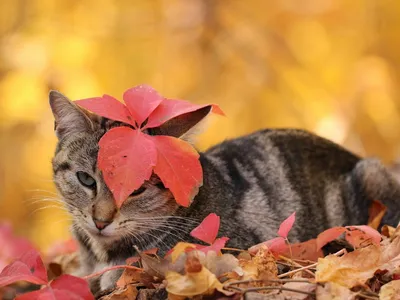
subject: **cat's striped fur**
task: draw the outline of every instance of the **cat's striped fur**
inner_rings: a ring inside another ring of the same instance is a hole
[[[120,209],[116,208],[112,194],[105,184],[97,165],[98,140],[111,127],[125,125],[83,111],[58,92],[50,92],[50,102],[56,121],[56,131],[59,141],[53,161],[55,183],[73,218],[73,232],[80,244],[82,272],[88,274],[105,266],[122,263],[135,252],[134,245],[142,249],[158,247],[163,253],[180,240],[191,241],[189,233],[204,217],[213,212],[221,216],[220,236],[230,236],[229,246],[243,249],[265,240],[275,237],[279,224],[292,213],[296,211],[296,222],[290,235],[291,242],[313,239],[318,233],[332,226],[366,224],[368,217],[368,209],[372,199],[379,199],[389,207],[383,222],[395,226],[400,219],[400,186],[378,160],[362,159],[329,141],[302,130],[281,129],[277,130],[262,130],[247,136],[224,142],[199,155],[204,175],[204,183],[190,208],[178,207],[170,193],[155,175],[144,186],[144,191],[129,198]],[[191,129],[209,113],[210,109],[206,107],[202,112],[187,116],[183,120],[177,119],[161,128],[153,130],[149,134],[169,134],[181,136]],[[82,186],[76,175],[77,171],[86,172],[96,180],[96,187],[92,189]],[[100,285],[103,290],[114,284],[118,273],[111,273],[101,278]],[[100,231],[96,227],[93,219],[106,221],[110,224]]]

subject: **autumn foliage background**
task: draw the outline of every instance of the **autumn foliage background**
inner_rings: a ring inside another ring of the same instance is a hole
[[[97,96],[107,93],[119,98],[127,88],[143,83],[149,84],[167,97],[185,99],[199,104],[216,103],[224,110],[228,118],[213,118],[209,128],[199,139],[196,147],[204,149],[226,138],[239,136],[264,127],[302,127],[332,139],[361,155],[378,156],[388,163],[400,156],[400,1],[373,1],[293,0],[272,1],[250,0],[157,0],[113,1],[109,0],[67,1],[36,0],[26,1],[0,0],[0,219],[10,221],[19,233],[30,238],[43,248],[68,236],[68,217],[61,209],[35,200],[54,196],[50,162],[56,141],[53,131],[53,120],[48,104],[47,96],[50,89],[56,89],[73,99]]]

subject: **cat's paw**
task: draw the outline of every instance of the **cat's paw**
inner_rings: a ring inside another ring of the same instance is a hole
[[[99,283],[100,287],[100,291],[103,291],[115,288],[116,284],[116,283],[122,274],[123,270],[124,269],[118,269],[116,270],[112,270],[105,273],[100,277],[100,281]]]

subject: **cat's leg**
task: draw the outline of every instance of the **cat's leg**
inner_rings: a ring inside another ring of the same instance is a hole
[[[397,226],[400,220],[400,184],[382,163],[378,159],[368,158],[359,161],[352,173],[357,182],[360,186],[362,192],[366,195],[369,200],[378,200],[387,206],[387,211],[382,221],[382,224],[387,224],[393,226]]]

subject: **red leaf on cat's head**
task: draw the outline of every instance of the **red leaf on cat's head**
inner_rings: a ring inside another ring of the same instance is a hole
[[[157,162],[154,168],[154,172],[158,175],[164,184],[172,193],[177,203],[183,206],[188,207],[195,196],[198,192],[199,187],[202,185],[203,181],[202,167],[199,161],[199,154],[190,144],[182,140],[168,136],[153,136],[151,138],[157,150]]]
[[[124,93],[123,98],[126,104],[128,109],[136,122],[140,126],[160,104],[164,99],[158,93],[158,92],[151,87],[146,85],[141,85],[136,87],[129,89]]]
[[[128,127],[117,127],[108,131],[102,138],[99,143],[100,148],[98,157],[99,157],[98,163],[99,167],[102,171],[104,179],[114,196],[117,206],[120,207],[130,194],[141,186],[145,180],[150,178],[153,168],[156,164],[157,158],[157,153],[153,141],[139,130],[135,130]]]
[[[16,298],[16,300],[33,300],[37,299],[56,300],[94,300],[94,296],[90,291],[87,281],[81,278],[65,274],[59,277],[51,282],[49,286],[37,291],[32,292],[21,295]]]
[[[295,221],[295,212],[282,222],[280,226],[278,231],[278,235],[286,239],[288,235],[288,234],[292,227]]]
[[[110,96],[105,95],[101,98],[92,98],[75,101],[78,105],[102,116],[132,125],[136,130],[124,127],[114,128],[108,131],[101,139],[99,143],[98,165],[103,174],[105,182],[112,192],[119,208],[131,193],[142,185],[144,181],[150,178],[153,169],[167,188],[169,188],[178,203],[188,207],[202,184],[203,175],[198,153],[191,145],[181,140],[172,137],[162,136],[149,137],[140,131],[145,129],[156,127],[171,119],[180,115],[199,110],[208,105],[196,105],[182,100],[169,100],[162,97],[152,88],[144,84],[127,90],[123,96],[126,106]],[[223,114],[217,105],[211,105],[214,113]]]
[[[180,115],[196,111],[207,106],[212,106],[212,112],[220,115],[224,115],[223,111],[216,105],[198,105],[182,100],[164,99],[157,108],[153,111],[149,117],[148,123],[146,124],[145,128],[150,128],[157,127],[161,125],[167,121]]]
[[[201,224],[191,231],[190,235],[200,240],[209,244],[212,244],[215,240],[217,236],[219,230],[220,224],[220,217],[215,214],[216,213],[210,213],[201,223]]]
[[[47,284],[48,279],[47,276],[47,272],[38,252],[35,250],[30,250],[18,259],[6,266],[0,274],[0,287],[8,285],[18,281],[27,281],[36,284]]]
[[[74,102],[80,106],[98,115],[111,119],[135,126],[135,121],[131,115],[130,112],[124,104],[120,102],[116,99],[111,96],[107,95],[103,95],[103,97],[88,98],[86,99],[78,100]]]

